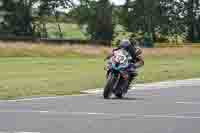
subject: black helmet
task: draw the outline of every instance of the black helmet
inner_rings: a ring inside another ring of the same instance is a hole
[[[129,39],[124,39],[122,40],[121,40],[119,44],[120,46],[125,48],[129,46],[130,44],[131,46],[131,41],[130,43]]]

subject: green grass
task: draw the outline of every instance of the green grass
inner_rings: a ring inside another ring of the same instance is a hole
[[[13,99],[18,97],[37,96],[49,96],[62,95],[79,94],[80,90],[89,89],[99,88],[104,86],[105,76],[104,66],[104,62],[102,57],[81,57],[77,55],[76,57],[45,57],[8,57],[0,58],[0,67],[1,65],[0,74],[0,99]],[[163,56],[151,56],[145,57],[145,65],[139,72],[140,74],[138,78],[137,83],[142,83],[158,81],[166,80],[192,78],[198,77],[200,74],[199,67],[200,69],[200,64],[199,60],[200,56],[196,55],[192,55],[185,57]]]
[[[184,79],[193,78],[198,78],[200,74],[199,67],[200,69],[200,64],[199,60],[200,56],[195,56],[190,55],[192,56],[182,57],[178,57],[170,56],[166,57],[166,56],[157,57],[151,56],[153,57],[147,57],[145,60],[145,65],[140,71],[140,75],[137,82],[140,83],[152,82],[168,80]]]
[[[101,68],[103,61],[97,58],[39,58],[0,58],[0,67],[1,65],[0,74],[1,72],[0,79],[0,99],[11,99],[16,97],[33,96],[40,96],[59,95],[63,95],[74,94],[79,93],[81,89],[87,89],[94,88],[100,86],[103,79],[103,67]]]

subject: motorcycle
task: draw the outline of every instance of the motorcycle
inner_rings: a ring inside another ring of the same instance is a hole
[[[113,93],[117,98],[123,98],[124,96],[128,91],[129,73],[131,67],[129,66],[131,65],[130,61],[132,58],[127,51],[123,50],[124,49],[121,49],[114,51],[113,55],[107,60],[106,71],[107,71],[106,78],[107,79],[106,84],[104,88],[103,95],[104,99],[109,99]]]

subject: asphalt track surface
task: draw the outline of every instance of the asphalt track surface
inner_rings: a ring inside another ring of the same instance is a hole
[[[125,99],[120,100],[118,99],[104,100],[100,94],[95,94],[76,96],[70,96],[53,98],[35,99],[31,99],[15,101],[0,101],[0,133],[200,133],[200,84],[191,84],[186,86],[184,85],[165,88],[159,88],[155,89],[153,88],[141,90],[131,90]]]

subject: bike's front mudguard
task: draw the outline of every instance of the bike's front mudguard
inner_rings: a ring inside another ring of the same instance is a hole
[[[118,72],[114,70],[115,71],[111,70],[107,72],[107,78],[109,74],[112,74],[115,78],[115,82],[112,88],[113,88],[112,91],[114,93],[123,93],[128,91],[126,90],[128,86],[129,74],[126,72],[120,71],[122,72]]]
[[[125,80],[129,80],[130,76],[130,74],[126,71],[118,71],[111,69],[107,70],[107,72],[106,77],[107,79],[110,73],[115,74],[115,77],[121,78],[121,77]]]

